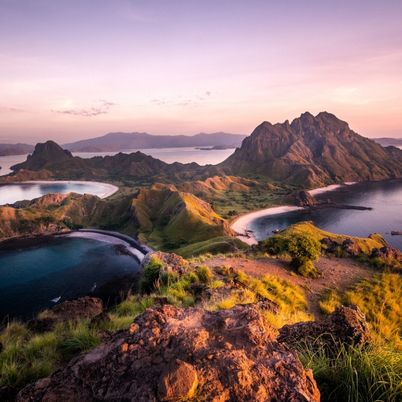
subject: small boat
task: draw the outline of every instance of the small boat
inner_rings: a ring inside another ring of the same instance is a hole
[[[58,296],[60,297],[57,297],[53,299],[49,300],[54,303],[58,303],[61,299],[62,296]]]
[[[96,282],[95,282],[91,289],[91,292],[94,292],[97,286]]]
[[[271,231],[273,232],[272,233],[276,234],[280,232],[280,230],[279,229],[275,229]]]

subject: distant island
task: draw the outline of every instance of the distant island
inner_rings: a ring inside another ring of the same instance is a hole
[[[392,146],[401,147],[402,145],[402,138],[397,138],[383,137],[381,138],[374,138],[373,140],[379,144],[385,147],[388,146]]]
[[[17,144],[0,144],[0,156],[21,155],[27,154],[33,152],[34,148],[34,146],[29,144],[19,143],[15,143]]]
[[[63,144],[63,148],[73,152],[85,152],[89,153],[108,152],[123,152],[129,150],[154,149],[161,148],[172,148],[195,147],[201,150],[216,150],[231,149],[240,146],[242,141],[247,136],[240,134],[231,134],[222,132],[210,133],[202,133],[194,135],[154,135],[146,133],[127,133],[118,132],[114,133],[108,133],[103,136],[82,140],[75,142]],[[32,153],[34,150],[34,145],[16,143],[18,144],[0,144],[0,156],[21,155]]]
[[[71,143],[64,144],[62,147],[72,152],[96,152],[119,151],[138,149],[161,148],[198,147],[225,147],[218,149],[235,148],[240,146],[242,141],[246,136],[244,135],[219,132],[209,134],[203,133],[192,135],[152,135],[147,133],[131,132],[133,133],[116,132],[114,133],[109,133],[103,136],[83,140]]]

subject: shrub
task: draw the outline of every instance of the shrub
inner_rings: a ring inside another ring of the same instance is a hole
[[[334,312],[336,308],[342,304],[342,301],[340,296],[336,290],[330,289],[323,294],[319,303],[320,310],[325,314],[330,314]]]
[[[315,267],[312,261],[310,260],[306,260],[302,261],[299,261],[300,265],[296,267],[299,274],[304,277],[317,278],[318,276],[318,272]]]
[[[206,284],[212,281],[213,275],[209,267],[205,265],[203,265],[197,267],[196,271],[199,281]]]
[[[269,238],[260,243],[259,246],[260,250],[268,252],[272,254],[288,254],[292,259],[291,264],[297,271],[300,275],[308,277],[317,277],[318,273],[313,264],[313,262],[319,258],[321,250],[321,245],[319,241],[313,237],[303,233],[297,233],[290,236],[280,234]]]
[[[140,289],[142,293],[148,293],[155,289],[158,285],[158,282],[160,278],[160,273],[163,267],[163,262],[156,256],[151,256],[148,264],[144,267],[140,283]]]

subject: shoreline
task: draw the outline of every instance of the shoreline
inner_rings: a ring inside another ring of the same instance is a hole
[[[230,228],[236,233],[236,237],[248,245],[254,245],[258,243],[253,232],[251,232],[249,228],[251,223],[256,219],[262,217],[282,214],[294,211],[306,209],[304,207],[285,205],[281,206],[277,206],[255,211],[247,213],[238,217],[230,224]],[[346,182],[342,184],[334,184],[310,190],[306,190],[313,196],[336,190],[337,189],[346,186],[356,184],[356,182]]]
[[[59,183],[62,184],[82,184],[84,185],[89,183],[92,184],[104,186],[107,191],[97,196],[103,199],[108,197],[116,193],[119,189],[119,187],[109,183],[93,181],[71,180],[34,180],[32,181],[25,181],[13,183],[6,183],[9,184],[45,184]]]
[[[59,235],[59,237],[78,238],[83,238],[90,239],[98,241],[105,243],[116,245],[124,245],[133,257],[137,259],[140,264],[146,255],[138,249],[132,246],[129,242],[122,239],[111,234],[94,232],[90,231],[78,231],[72,231],[68,233]]]

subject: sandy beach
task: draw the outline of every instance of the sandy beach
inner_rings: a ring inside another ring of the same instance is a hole
[[[249,231],[250,226],[251,222],[258,218],[268,216],[281,214],[289,212],[303,209],[303,207],[293,206],[277,206],[256,211],[243,215],[237,218],[233,221],[230,228],[238,234],[237,237],[244,242],[250,245],[253,245],[258,243],[253,233]],[[342,184],[335,184],[311,190],[308,191],[313,196],[327,192],[333,191],[337,189],[346,185],[351,185],[356,183],[353,182],[349,182]]]
[[[127,247],[127,250],[141,262],[145,255],[125,241],[116,237],[109,235],[99,233],[91,232],[86,232],[74,231],[76,232],[71,232],[67,234],[63,234],[62,236],[68,237],[92,239],[106,243],[117,245],[123,245]]]

